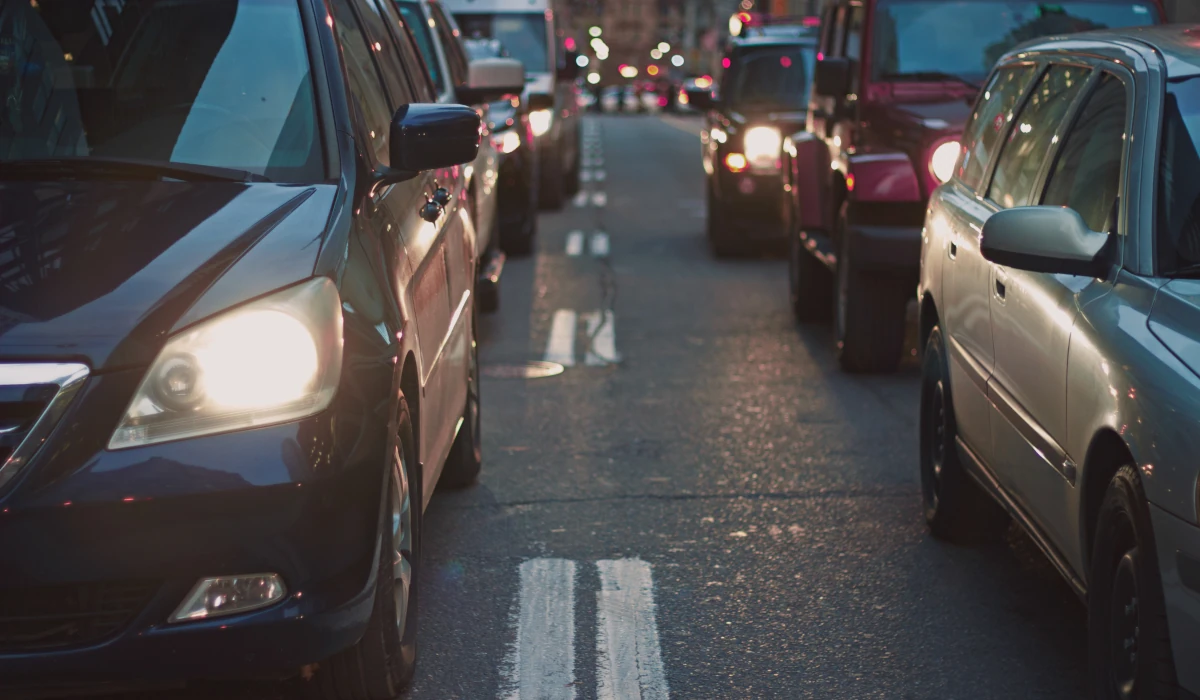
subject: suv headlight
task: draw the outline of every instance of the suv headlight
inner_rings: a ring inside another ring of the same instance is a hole
[[[542,109],[529,112],[529,118],[530,124],[535,136],[540,137],[549,132],[552,124],[553,115],[551,109]]]
[[[782,138],[780,130],[774,127],[756,126],[746,131],[744,138],[744,152],[753,170],[774,170],[778,168],[781,155]]]
[[[960,141],[952,140],[941,143],[931,154],[929,166],[930,171],[940,183],[947,183],[951,178],[961,150]]]
[[[291,421],[316,414],[330,405],[339,381],[342,361],[342,316],[339,295],[333,282],[322,276],[205,320],[170,339],[149,369],[107,447],[114,450]]]

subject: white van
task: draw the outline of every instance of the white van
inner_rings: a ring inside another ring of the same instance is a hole
[[[528,106],[540,165],[540,206],[549,209],[561,208],[564,199],[578,190],[579,156],[579,118],[576,53],[565,49],[557,34],[550,0],[442,0],[441,5],[453,14],[465,38],[479,37],[499,40],[510,56],[524,62],[526,74],[525,102]]]

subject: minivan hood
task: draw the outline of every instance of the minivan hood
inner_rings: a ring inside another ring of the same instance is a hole
[[[1200,375],[1200,280],[1188,280],[1180,279],[1171,281],[1161,288],[1155,297],[1149,320],[1149,329],[1168,349],[1195,373]]]
[[[313,269],[333,194],[313,198],[320,188],[266,184],[150,182],[101,182],[91,180],[54,182],[0,182],[0,360],[83,360],[96,371],[149,364],[174,325],[205,292],[242,260],[251,263],[249,251],[269,237],[288,265],[266,267],[255,285],[246,285],[251,295],[306,278]],[[307,200],[323,199],[325,215],[293,216]],[[286,255],[288,248],[298,248],[302,255]]]

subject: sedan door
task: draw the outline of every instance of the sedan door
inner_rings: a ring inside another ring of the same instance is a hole
[[[1073,508],[1077,466],[1063,446],[1066,442],[1066,386],[1068,353],[1074,323],[1082,307],[1112,290],[1109,281],[1072,275],[1029,272],[993,265],[991,310],[997,362],[990,386],[995,467],[1003,482],[1061,550],[1074,541],[1078,517]],[[1089,75],[1084,101],[1067,120],[1070,128],[1057,128],[1052,142],[1061,144],[1051,163],[1040,200],[1042,204],[1068,207],[1077,210],[1091,229],[1116,233],[1128,119],[1128,90],[1121,77],[1107,70]],[[1011,192],[1020,192],[1032,165],[1026,162],[1045,147],[1041,142],[1054,123],[1040,124],[1039,119],[1054,120],[1063,109],[1059,96],[1073,89],[1082,69],[1064,66],[1039,95],[1045,98],[1041,111],[1014,131],[1012,164],[1001,164],[990,194],[1007,202]]]

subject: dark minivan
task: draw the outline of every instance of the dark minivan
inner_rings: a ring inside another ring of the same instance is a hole
[[[475,337],[473,228],[463,224],[459,171],[478,153],[480,118],[462,105],[437,105],[418,54],[392,3],[381,0],[22,0],[0,4],[0,438],[0,694],[184,683],[191,679],[304,678],[315,697],[393,698],[410,681],[414,669],[422,513],[436,484],[469,485],[480,471],[478,369]]]

